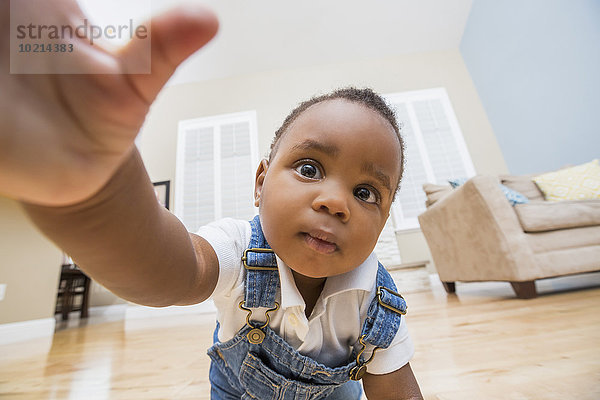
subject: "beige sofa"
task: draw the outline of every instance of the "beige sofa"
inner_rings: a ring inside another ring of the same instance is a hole
[[[455,292],[455,281],[510,281],[519,299],[536,297],[535,280],[540,279],[600,270],[600,200],[552,202],[545,201],[542,193],[530,178],[525,176],[475,176],[458,188],[428,184],[423,186],[427,196],[427,210],[419,216],[420,225],[428,244],[440,278],[449,293]],[[512,206],[506,198],[499,186],[499,182],[529,197],[529,203]]]

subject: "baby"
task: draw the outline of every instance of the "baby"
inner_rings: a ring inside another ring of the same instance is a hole
[[[225,219],[201,228],[198,234],[188,233],[181,222],[156,202],[153,189],[133,141],[151,102],[177,65],[214,35],[218,25],[212,13],[198,8],[175,10],[152,20],[153,44],[152,75],[121,75],[9,76],[3,62],[1,104],[15,103],[14,110],[25,110],[32,118],[21,118],[4,109],[0,135],[0,192],[21,201],[34,223],[93,278],[126,300],[153,306],[196,304],[212,297],[218,309],[215,345],[208,350],[212,360],[210,376],[213,399],[268,398],[291,399],[360,399],[360,380],[369,399],[422,398],[408,361],[414,352],[402,317],[407,307],[386,271],[371,253],[383,228],[402,175],[403,147],[394,116],[382,99],[370,90],[344,89],[307,101],[294,110],[277,132],[269,158],[259,163],[255,183],[255,201],[260,214],[250,222]],[[125,66],[140,50],[135,41],[118,54],[102,52],[102,61],[91,54],[82,55],[81,63],[104,62],[109,55],[118,60],[112,67]],[[74,2],[62,1],[60,13],[49,0],[38,10],[72,22],[81,17]],[[7,22],[8,2],[2,2],[2,22]],[[161,45],[166,39],[174,41],[167,53]]]
[[[345,382],[362,378],[369,398],[404,398],[409,393],[419,393],[408,363],[413,351],[401,314],[407,310],[389,275],[378,263],[372,252],[387,219],[402,173],[402,142],[394,116],[381,97],[370,90],[347,88],[304,102],[290,114],[276,134],[268,160],[263,160],[258,167],[255,184],[255,205],[259,207],[259,216],[250,222],[222,220],[200,229],[199,235],[209,242],[216,255],[219,272],[218,282],[211,295],[219,311],[215,346],[208,351],[212,359],[211,376],[214,398],[239,398],[246,391],[258,398],[269,398],[280,393],[317,398],[359,399],[361,390],[356,382]],[[377,347],[386,347],[371,359],[356,356],[364,347],[366,341],[369,354]],[[257,321],[250,308],[267,307],[267,317]],[[390,303],[377,303],[382,294]]]

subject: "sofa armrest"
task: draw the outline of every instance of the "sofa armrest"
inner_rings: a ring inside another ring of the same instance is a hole
[[[486,281],[491,280],[514,281],[525,281],[538,274],[538,268],[515,212],[499,187],[497,178],[489,176],[476,176],[433,205],[419,216],[420,225],[429,247],[441,280],[449,282],[458,281]]]

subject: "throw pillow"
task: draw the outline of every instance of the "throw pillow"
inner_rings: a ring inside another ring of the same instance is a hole
[[[598,158],[590,162],[576,166],[567,168],[533,177],[532,179],[544,194],[545,200],[550,201],[581,200],[600,199],[600,166]]]
[[[499,185],[503,193],[508,200],[512,206],[519,204],[529,203],[529,199],[522,194],[499,183]],[[453,188],[456,188],[465,183],[469,178],[459,178],[448,181]]]
[[[448,181],[452,188],[456,188],[464,184],[470,178],[456,178]]]
[[[511,204],[512,205],[529,203],[529,199],[525,196],[519,192],[509,188],[503,184],[499,184],[500,187],[502,191]]]

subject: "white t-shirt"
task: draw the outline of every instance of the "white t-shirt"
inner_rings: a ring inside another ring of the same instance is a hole
[[[281,291],[277,298],[281,308],[269,314],[271,318],[269,326],[300,353],[330,367],[345,365],[360,334],[370,304],[375,295],[375,283],[378,264],[376,256],[373,252],[362,265],[349,272],[328,278],[309,318],[305,317],[305,303],[296,286],[290,269],[277,257]],[[197,234],[209,242],[217,254],[220,270],[217,285],[211,296],[217,308],[217,319],[220,323],[219,340],[223,342],[231,339],[246,323],[247,312],[237,308],[244,295],[244,269],[241,259],[242,253],[249,245],[251,234],[250,222],[227,218],[200,228]],[[409,336],[404,317],[399,329],[389,348],[378,350],[373,360],[366,368],[370,374],[384,374],[392,372],[408,363],[414,352],[414,346]],[[253,312],[252,321],[264,321],[264,308]],[[368,346],[365,356],[370,356],[372,346]]]

